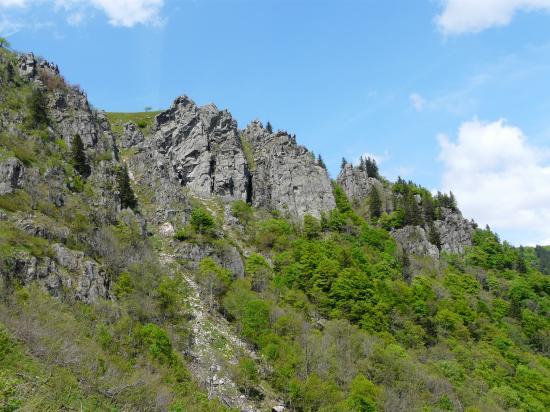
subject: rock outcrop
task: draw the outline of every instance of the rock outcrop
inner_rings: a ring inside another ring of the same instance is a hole
[[[270,133],[256,120],[250,124],[243,132],[243,138],[250,146],[253,151],[252,192],[252,201],[255,206],[284,211],[296,218],[308,214],[318,217],[324,212],[334,209],[335,205],[330,179],[326,170],[317,164],[312,154],[304,147],[297,144],[294,137],[285,132]]]
[[[124,124],[124,132],[121,139],[120,144],[122,148],[129,148],[138,145],[144,141],[144,135],[136,124],[132,122],[127,122],[129,123]]]
[[[130,168],[138,183],[154,188],[156,203],[162,204],[163,211],[159,211],[159,222],[167,217],[167,205],[178,205],[186,191],[201,198],[217,197],[227,201],[244,200],[256,206],[283,211],[294,217],[301,217],[306,214],[317,216],[335,206],[330,179],[326,171],[317,164],[308,150],[296,144],[295,138],[284,132],[268,133],[259,122],[254,122],[243,131],[239,131],[237,124],[227,111],[220,111],[213,105],[199,107],[184,95],[177,99],[169,110],[157,115],[152,136],[136,146],[138,152],[129,162]]]
[[[368,177],[365,171],[348,163],[342,169],[337,178],[337,182],[342,188],[349,198],[357,202],[360,202],[367,198],[373,189],[377,189],[381,202],[382,210],[390,213],[394,209],[391,187],[385,187],[383,183],[380,180],[373,177]]]
[[[8,281],[15,280],[23,284],[28,284],[35,280],[54,296],[67,296],[90,304],[101,298],[109,298],[108,288],[109,280],[108,276],[95,261],[85,257],[84,253],[70,250],[59,244],[52,245],[53,257],[45,256],[40,258],[21,251],[9,260],[7,265],[0,267],[0,274]]]
[[[11,193],[16,189],[20,189],[23,183],[23,178],[25,169],[24,165],[17,159],[12,157],[0,160],[0,195],[3,195]]]
[[[391,234],[401,246],[407,255],[428,256],[437,259],[440,255],[438,247],[430,242],[426,231],[423,227],[417,226],[406,226],[406,227],[392,231]]]
[[[460,211],[455,211],[445,208],[441,208],[441,219],[434,222],[434,225],[439,234],[441,241],[441,250],[445,252],[461,254],[464,253],[466,247],[471,246],[473,234],[477,226],[474,222],[464,219]]]

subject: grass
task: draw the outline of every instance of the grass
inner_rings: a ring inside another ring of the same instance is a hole
[[[243,150],[247,163],[249,170],[254,171],[256,167],[256,166],[253,153],[253,149],[250,143],[246,138],[246,137],[241,134],[240,137],[241,143]]]
[[[162,112],[158,111],[150,111],[148,112],[122,113],[123,112],[112,112],[106,113],[107,118],[111,125],[112,130],[115,135],[119,136],[123,134],[124,130],[124,124],[128,122],[133,122],[146,134],[149,132],[154,122],[155,116]]]

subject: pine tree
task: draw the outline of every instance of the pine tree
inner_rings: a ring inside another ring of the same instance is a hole
[[[321,155],[319,154],[318,156],[317,163],[319,166],[326,170],[327,170],[326,164],[324,162]]]
[[[412,191],[408,191],[405,197],[404,202],[404,210],[405,214],[404,219],[404,225],[412,225],[416,226],[418,225],[422,225],[423,223],[422,215],[419,208],[415,197]]]
[[[28,122],[27,126],[31,128],[40,128],[46,126],[48,123],[47,109],[46,108],[47,104],[45,96],[43,92],[39,89],[35,89],[29,97],[28,99],[29,117],[27,121]]]
[[[273,129],[271,124],[268,120],[266,127],[267,132],[271,134],[272,132],[273,134]]]
[[[341,168],[343,169],[347,164],[348,163],[346,159],[343,156],[341,163]]]
[[[368,177],[377,178],[379,177],[379,172],[377,164],[375,160],[375,159],[368,157],[365,161],[365,166],[367,174]]]
[[[519,249],[517,258],[516,263],[516,268],[518,272],[523,273],[527,273],[527,265],[525,259],[525,251],[523,246],[520,246]]]
[[[87,161],[82,140],[78,134],[73,139],[71,146],[72,164],[75,169],[81,176],[85,178],[90,175],[90,167]]]
[[[434,222],[430,222],[429,225],[428,236],[429,240],[433,245],[437,246],[438,250],[441,250],[442,246],[441,238],[439,232],[433,223]]]
[[[124,209],[129,208],[134,210],[137,206],[137,200],[135,196],[132,188],[130,184],[130,180],[127,168],[125,164],[117,173],[117,183],[120,196],[121,208]]]
[[[373,186],[371,191],[369,194],[369,210],[371,219],[376,219],[380,218],[382,211],[382,204],[381,200],[380,195],[377,188]]]

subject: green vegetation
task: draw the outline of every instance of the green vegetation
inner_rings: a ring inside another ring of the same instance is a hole
[[[254,152],[251,144],[243,134],[240,134],[240,140],[241,144],[247,163],[247,165],[250,171],[254,171],[256,167],[254,156]]]
[[[127,167],[124,165],[118,169],[116,177],[117,179],[118,192],[119,190],[121,208],[123,209],[128,208],[132,209],[136,209],[138,204],[131,185]]]
[[[192,351],[198,317],[209,334],[205,348],[216,364],[222,364],[242,394],[261,403],[263,393],[282,400],[292,412],[335,411],[546,411],[550,402],[550,290],[548,247],[516,248],[502,241],[488,228],[474,232],[473,243],[462,256],[443,253],[440,260],[404,255],[388,231],[409,224],[426,224],[430,241],[441,249],[441,237],[434,222],[457,205],[452,193],[434,195],[416,184],[399,179],[393,187],[395,211],[384,214],[380,193],[374,188],[366,204],[353,204],[339,185],[333,187],[336,209],[317,217],[306,215],[302,221],[291,220],[280,212],[256,209],[243,201],[232,202],[230,212],[213,202],[193,200],[191,213],[176,215],[171,223],[188,222],[175,236],[179,241],[152,235],[143,223],[147,214],[134,212],[138,205],[126,166],[115,160],[102,165],[103,180],[97,175],[84,179],[101,154],[88,160],[81,140],[77,136],[69,147],[46,127],[48,90],[39,94],[13,71],[14,56],[0,48],[7,63],[0,65],[2,109],[7,119],[29,119],[13,131],[0,133],[0,159],[19,158],[33,182],[0,198],[0,411],[31,410],[159,410],[197,412],[229,410],[212,398],[207,383],[194,381],[189,367]],[[76,271],[61,264],[57,243],[78,256],[74,260],[95,260],[111,296],[85,305],[75,294]],[[361,162],[366,176],[378,176],[376,162],[369,158]],[[144,114],[109,114],[115,126]],[[220,326],[249,343],[246,348],[219,332]],[[144,210],[156,210],[151,195],[139,198]],[[238,223],[228,228],[221,213],[232,213]],[[116,199],[119,194],[122,209],[99,206]],[[242,256],[245,265],[231,270]],[[140,194],[154,189],[135,186]],[[231,246],[232,260],[223,253]],[[229,352],[235,359],[223,358]]]
[[[73,139],[71,146],[72,163],[76,171],[84,178],[88,177],[90,173],[90,167],[87,160],[82,140],[80,136],[76,135]]]
[[[122,135],[124,130],[124,124],[131,122],[135,124],[146,134],[148,134],[154,122],[156,115],[160,114],[160,111],[144,111],[146,112],[124,113],[112,112],[106,113],[107,118],[111,125],[113,133],[118,136]]]

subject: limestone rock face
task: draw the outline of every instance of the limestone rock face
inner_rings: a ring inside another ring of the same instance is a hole
[[[67,277],[65,283],[68,288],[74,290],[75,298],[87,302],[94,302],[101,298],[108,298],[108,276],[99,266],[95,261],[85,257],[84,253],[70,250],[59,244],[54,244],[53,247],[55,257],[60,266],[66,269],[73,276]]]
[[[367,198],[373,189],[374,187],[378,192],[382,206],[382,210],[389,212],[393,211],[393,197],[390,188],[385,188],[381,181],[372,177],[368,177],[365,171],[348,163],[342,169],[337,179],[337,183],[341,186],[344,191],[351,200],[362,201]]]
[[[250,145],[253,151],[252,193],[251,200],[255,206],[285,211],[295,218],[308,214],[318,217],[324,212],[334,209],[335,205],[330,179],[325,169],[318,165],[310,152],[304,147],[297,144],[294,137],[285,132],[269,133],[256,121],[250,124],[243,132],[243,137]]]
[[[240,141],[236,123],[227,111],[220,111],[213,105],[199,107],[184,95],[177,99],[170,109],[157,116],[153,139],[148,149],[157,151],[162,162],[177,183],[192,190],[195,194],[205,197],[216,195],[229,200],[241,199],[246,201],[249,184],[248,169]]]
[[[144,137],[141,131],[138,126],[132,122],[127,122],[129,123],[124,124],[124,132],[122,136],[121,143],[120,143],[123,148],[129,148],[141,143],[144,141]]]
[[[439,249],[429,241],[427,233],[425,229],[419,226],[406,226],[406,227],[392,231],[391,234],[397,241],[408,255],[429,256],[436,259],[439,258]]]
[[[22,252],[13,258],[9,269],[6,269],[6,273],[1,273],[5,269],[0,267],[0,274],[7,280],[16,280],[24,284],[36,281],[54,296],[60,296],[67,293],[73,298],[88,303],[96,302],[100,298],[109,298],[108,287],[108,276],[95,261],[85,257],[84,253],[70,250],[59,244],[54,244],[52,248],[54,253],[54,258],[47,257],[39,258]]]
[[[449,209],[443,208],[441,219],[434,222],[434,224],[439,233],[441,240],[442,251],[460,254],[464,253],[465,248],[472,245],[472,239],[476,224],[463,218],[463,217],[459,211],[453,211]]]
[[[0,161],[0,195],[12,193],[16,189],[21,188],[23,183],[23,179],[25,168],[23,164],[19,160],[15,158],[8,158]]]

